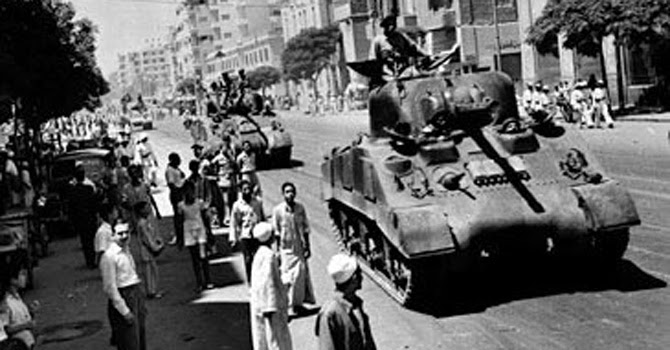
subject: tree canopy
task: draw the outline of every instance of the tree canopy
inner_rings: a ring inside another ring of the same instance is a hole
[[[83,108],[92,108],[100,104],[99,97],[110,91],[108,85],[102,75],[95,58],[95,36],[97,29],[90,20],[84,18],[75,20],[75,11],[71,4],[58,1],[36,0],[3,0],[0,9],[0,93],[17,102],[18,114],[26,119],[29,125],[35,125],[51,118],[66,115]]]
[[[294,37],[289,40],[283,53],[281,58],[282,64],[286,77],[292,80],[307,79],[314,81],[318,76],[322,70],[332,65],[332,56],[336,53],[341,34],[338,27],[333,25],[328,27],[316,29],[314,28],[304,30]]]
[[[557,35],[562,33],[565,37],[564,46],[585,55],[595,57],[601,53],[602,41],[606,36],[612,35],[618,43],[629,43],[633,44],[648,43],[654,43],[660,40],[667,40],[670,36],[670,1],[646,0],[550,0],[545,7],[542,14],[531,27],[526,41],[536,46],[539,52],[544,54],[555,52]]]
[[[265,89],[270,86],[279,82],[281,78],[281,73],[276,67],[270,66],[262,66],[253,70],[247,74],[247,77],[250,87],[255,90],[261,89],[264,96],[265,94]]]

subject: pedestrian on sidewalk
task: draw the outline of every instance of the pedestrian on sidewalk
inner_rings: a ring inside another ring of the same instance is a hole
[[[281,259],[280,269],[284,283],[288,285],[289,318],[302,314],[306,311],[305,303],[316,304],[311,278],[307,262],[311,255],[310,242],[310,229],[305,208],[302,204],[295,201],[296,193],[296,186],[290,182],[286,182],[281,186],[284,202],[277,205],[273,210],[272,221],[274,230],[279,240],[278,247]]]
[[[164,248],[163,242],[155,231],[153,223],[149,220],[151,213],[151,208],[147,202],[139,202],[134,207],[134,211],[138,218],[137,227],[140,244],[140,256],[145,272],[144,277],[146,294],[148,299],[158,299],[162,298],[163,294],[158,288],[158,268],[156,260]]]
[[[75,167],[75,180],[70,189],[69,198],[69,208],[68,219],[72,226],[75,232],[80,238],[82,249],[84,255],[86,266],[91,269],[97,268],[94,243],[96,232],[98,226],[97,219],[97,215],[99,208],[98,198],[96,189],[92,182],[86,178],[86,173],[82,164]]]
[[[286,291],[281,278],[278,258],[271,246],[273,242],[273,234],[272,225],[266,222],[260,222],[253,228],[253,234],[259,242],[259,247],[253,259],[252,276],[250,288],[250,298],[252,341],[254,350],[292,350],[292,340],[288,326],[287,301]]]
[[[206,205],[202,199],[196,198],[194,184],[188,181],[183,185],[184,200],[178,206],[178,210],[183,219],[184,244],[188,249],[191,256],[192,263],[196,280],[196,290],[199,292],[213,287],[210,281],[209,263],[207,259],[206,252],[207,236],[204,222],[207,220],[206,215]]]
[[[96,231],[94,246],[96,254],[96,265],[99,265],[100,259],[102,255],[108,249],[112,242],[113,229],[112,228],[118,216],[116,207],[109,203],[101,205],[99,216],[99,224],[97,232]]]
[[[594,115],[595,128],[600,128],[601,120],[603,118],[608,128],[614,128],[614,122],[611,116],[610,111],[610,106],[609,101],[607,97],[607,92],[605,84],[603,80],[598,80],[595,84],[592,94]]]
[[[128,172],[132,181],[126,185],[122,191],[122,199],[121,206],[125,209],[124,220],[128,220],[131,226],[131,231],[135,236],[137,233],[136,226],[138,218],[133,209],[136,204],[142,202],[146,202],[151,204],[154,210],[151,213],[150,220],[160,219],[161,217],[157,204],[151,193],[151,188],[143,179],[143,172],[141,166],[134,164],[129,167]]]
[[[320,350],[375,350],[376,346],[372,335],[368,317],[363,309],[363,301],[356,295],[356,291],[362,288],[362,273],[355,258],[345,254],[339,253],[332,257],[326,269],[335,283],[336,291],[332,299],[323,306],[316,320],[315,330]]]
[[[257,176],[256,171],[256,156],[253,150],[249,141],[244,141],[243,143],[242,152],[238,155],[237,160],[238,168],[240,172],[240,180],[245,180],[251,183],[253,191],[255,196],[261,196],[261,189],[260,182]]]
[[[137,274],[134,260],[129,250],[130,232],[130,226],[125,223],[120,223],[115,226],[112,238],[113,242],[103,255],[101,259],[100,266],[102,277],[103,289],[108,298],[108,313],[112,326],[112,334],[114,342],[119,350],[146,350],[145,322],[146,312],[143,292],[140,287],[140,279]]]
[[[224,135],[222,139],[223,141],[222,147],[212,161],[216,169],[218,178],[217,185],[222,193],[223,201],[224,199],[223,207],[220,208],[219,215],[221,222],[224,226],[229,226],[231,209],[236,198],[237,184],[236,178],[237,170],[237,165],[235,161],[234,151],[231,146],[231,141],[229,135]]]
[[[35,327],[35,322],[33,319],[33,309],[26,305],[21,297],[20,292],[26,287],[27,275],[27,270],[25,269],[26,255],[17,255],[5,268],[0,279],[0,291],[2,291],[0,303],[0,324],[4,324],[4,331],[9,339],[6,341],[8,349],[33,349],[35,342],[33,331]]]
[[[262,204],[253,194],[252,185],[247,179],[240,182],[240,190],[241,196],[233,205],[231,214],[230,233],[229,239],[231,247],[235,247],[239,242],[244,258],[247,280],[249,284],[251,280],[252,263],[253,257],[258,247],[258,242],[253,235],[252,231],[255,225],[260,222],[265,220]]]
[[[179,167],[181,164],[181,157],[175,152],[169,154],[168,159],[168,166],[165,173],[166,181],[169,191],[169,198],[173,211],[173,235],[168,241],[171,246],[176,244],[180,247],[183,246],[183,227],[182,222],[183,220],[178,212],[178,205],[183,199],[183,187],[185,180],[185,174]]]

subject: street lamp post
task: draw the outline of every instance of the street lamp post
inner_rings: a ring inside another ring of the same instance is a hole
[[[495,31],[496,58],[495,62],[497,71],[502,71],[501,62],[501,51],[500,34],[500,30],[498,20],[498,4],[497,0],[491,0],[493,8],[493,19]]]

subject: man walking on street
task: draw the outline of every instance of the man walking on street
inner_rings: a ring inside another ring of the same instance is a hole
[[[88,268],[93,269],[97,267],[94,243],[97,227],[98,199],[95,186],[85,177],[85,170],[81,164],[75,167],[75,180],[70,191],[69,204],[69,220],[75,232],[80,238],[86,264]]]
[[[303,205],[295,201],[296,191],[295,185],[289,181],[281,185],[284,201],[274,208],[272,218],[273,227],[279,239],[279,251],[281,259],[280,267],[284,281],[288,284],[289,314],[290,318],[304,312],[304,303],[315,304],[315,299],[308,267],[307,260],[311,255],[310,242],[310,228],[305,209]]]
[[[315,330],[318,340],[320,350],[375,350],[376,346],[372,336],[368,317],[363,310],[363,301],[355,293],[362,287],[362,273],[355,258],[341,253],[332,257],[327,268],[329,274],[336,284],[336,291],[333,299],[323,306],[317,318]]]
[[[112,324],[112,332],[118,350],[146,350],[145,325],[145,312],[144,298],[140,286],[140,280],[136,271],[135,263],[129,249],[129,224],[117,224],[112,238],[113,242],[103,255],[100,262],[103,284],[103,289],[108,298],[108,311],[110,320]]]
[[[271,223],[261,222],[254,227],[253,232],[259,243],[258,249],[253,259],[252,277],[251,282],[250,295],[251,322],[253,350],[292,350],[292,340],[288,326],[287,301],[286,292],[280,275],[278,258],[271,247],[273,235]]]
[[[247,180],[241,180],[240,187],[241,196],[233,205],[231,216],[230,231],[230,239],[231,246],[235,246],[239,241],[244,257],[247,279],[249,283],[251,279],[252,260],[258,246],[258,242],[253,236],[252,230],[257,223],[265,220],[262,204],[253,194],[252,184]]]

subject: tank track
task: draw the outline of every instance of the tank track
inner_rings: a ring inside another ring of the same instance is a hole
[[[445,300],[447,274],[446,269],[446,258],[442,256],[429,257],[411,260],[401,255],[389,242],[375,223],[363,215],[332,200],[329,204],[331,228],[341,251],[351,254],[357,258],[364,273],[400,304],[411,309],[422,309],[435,306],[437,302]],[[382,257],[377,256],[379,249],[372,249],[363,242],[363,235],[371,240],[387,244]],[[402,269],[404,278],[399,278],[398,274],[391,273],[386,268],[391,265]],[[379,263],[381,259],[387,262],[386,266]]]

